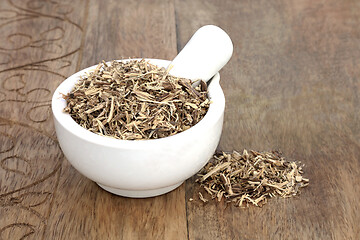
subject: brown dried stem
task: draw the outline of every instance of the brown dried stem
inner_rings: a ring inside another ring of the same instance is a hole
[[[302,176],[303,172],[302,167],[295,162],[289,162],[284,159],[278,151],[260,153],[260,152],[244,150],[242,154],[235,151],[228,153],[223,152],[215,154],[213,158],[200,172],[197,181],[213,199],[216,198],[219,202],[224,196],[227,202],[233,202],[237,206],[244,206],[250,204],[257,206],[261,206],[266,203],[268,198],[278,195],[282,197],[290,197],[296,195],[299,189],[308,185],[309,180]],[[200,200],[207,200],[203,195]]]
[[[127,62],[120,62],[114,61],[110,64],[100,63],[93,72],[87,73],[86,77],[81,78],[72,91],[63,97],[67,100],[67,107],[63,110],[69,113],[76,122],[83,127],[95,133],[119,139],[131,140],[144,139],[155,139],[170,136],[188,129],[200,121],[208,110],[210,102],[207,96],[206,84],[202,83],[196,88],[192,87],[192,82],[187,79],[172,76],[163,68],[158,67],[144,60],[131,60]]]

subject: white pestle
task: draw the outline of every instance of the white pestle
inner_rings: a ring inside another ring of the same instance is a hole
[[[169,74],[178,77],[187,78],[194,81],[201,79],[206,82],[212,78],[218,71],[224,67],[231,57],[233,52],[233,45],[231,40],[227,33],[219,27],[212,25],[206,25],[197,30],[185,46],[173,60],[168,68]],[[196,85],[200,82],[196,82],[194,84]]]

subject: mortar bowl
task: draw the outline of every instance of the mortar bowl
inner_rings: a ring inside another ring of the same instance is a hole
[[[55,91],[52,98],[52,112],[58,141],[65,156],[72,166],[83,175],[95,182],[102,188],[114,194],[127,197],[138,198],[152,197],[166,193],[178,187],[186,180],[198,172],[209,160],[215,151],[221,137],[225,105],[225,98],[219,83],[220,79],[219,72],[213,77],[208,88],[208,93],[211,103],[207,113],[202,120],[187,130],[168,137],[146,140],[122,140],[98,135],[78,125],[69,114],[62,111],[66,106],[66,100],[61,96],[70,92],[78,80],[88,72],[94,70],[96,66],[92,66],[74,74],[62,82]],[[147,59],[150,63],[166,68],[171,61],[155,59]],[[130,61],[126,59],[117,61]]]

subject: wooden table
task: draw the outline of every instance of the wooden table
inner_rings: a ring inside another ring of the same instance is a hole
[[[26,0],[1,0],[0,8],[0,239],[360,239],[360,79],[360,6],[358,1],[262,0],[221,1],[213,0],[168,0],[134,1],[58,0],[54,1]],[[203,204],[198,198],[198,187],[192,178],[171,193],[148,199],[132,199],[115,196],[102,190],[94,183],[77,172],[64,157],[56,139],[50,107],[52,93],[60,82],[78,70],[105,60],[138,57],[172,59],[198,28],[207,24],[215,24],[227,31],[234,43],[234,56],[221,72],[221,82],[227,100],[223,132],[219,149],[229,151],[247,149],[262,151],[280,149],[288,159],[303,161],[305,165],[305,176],[310,179],[310,184],[300,195],[290,199],[273,198],[263,208],[251,207],[243,209],[214,202]]]

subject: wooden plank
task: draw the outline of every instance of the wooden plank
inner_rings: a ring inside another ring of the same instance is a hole
[[[198,188],[191,179],[186,183],[186,197],[196,199],[187,203],[189,239],[360,239],[359,215],[360,179],[360,133],[359,66],[360,51],[359,6],[356,1],[340,1],[331,0],[323,2],[305,1],[217,1],[193,0],[183,1],[177,0],[175,5],[177,24],[178,47],[182,47],[197,28],[206,24],[215,24],[227,31],[233,40],[235,48],[234,54],[228,65],[221,72],[221,81],[227,101],[223,134],[219,148],[223,150],[243,149],[268,150],[279,149],[290,159],[301,160],[305,165],[305,175],[310,178],[310,186],[298,197],[291,199],[273,199],[262,208],[240,209],[215,203],[203,204],[197,199]]]
[[[80,174],[66,161],[63,164],[59,185],[45,235],[45,239],[182,239],[186,238],[185,188],[183,186],[168,194],[158,197],[146,199],[132,199],[115,196],[102,190],[95,184]],[[173,1],[108,1],[104,1],[90,1],[84,40],[82,59],[79,65],[83,68],[96,64],[100,61],[132,57],[144,57],[170,59],[176,55],[175,21]]]
[[[81,62],[81,69],[98,63],[103,60],[124,59],[131,58],[153,58],[171,60],[176,56],[176,38],[174,8],[172,0],[160,1],[153,0],[151,1],[135,1],[128,0],[120,2],[112,1],[105,3],[97,3],[97,1],[90,2],[90,6],[84,48],[83,58]]]
[[[74,4],[69,1],[28,1],[10,0],[0,2],[0,136],[0,239],[42,239],[46,228],[59,179],[60,168],[64,158],[56,140],[50,107],[52,93],[60,82],[68,75],[75,71],[81,43],[72,39],[81,39],[83,18],[85,5],[85,1],[78,1]]]

